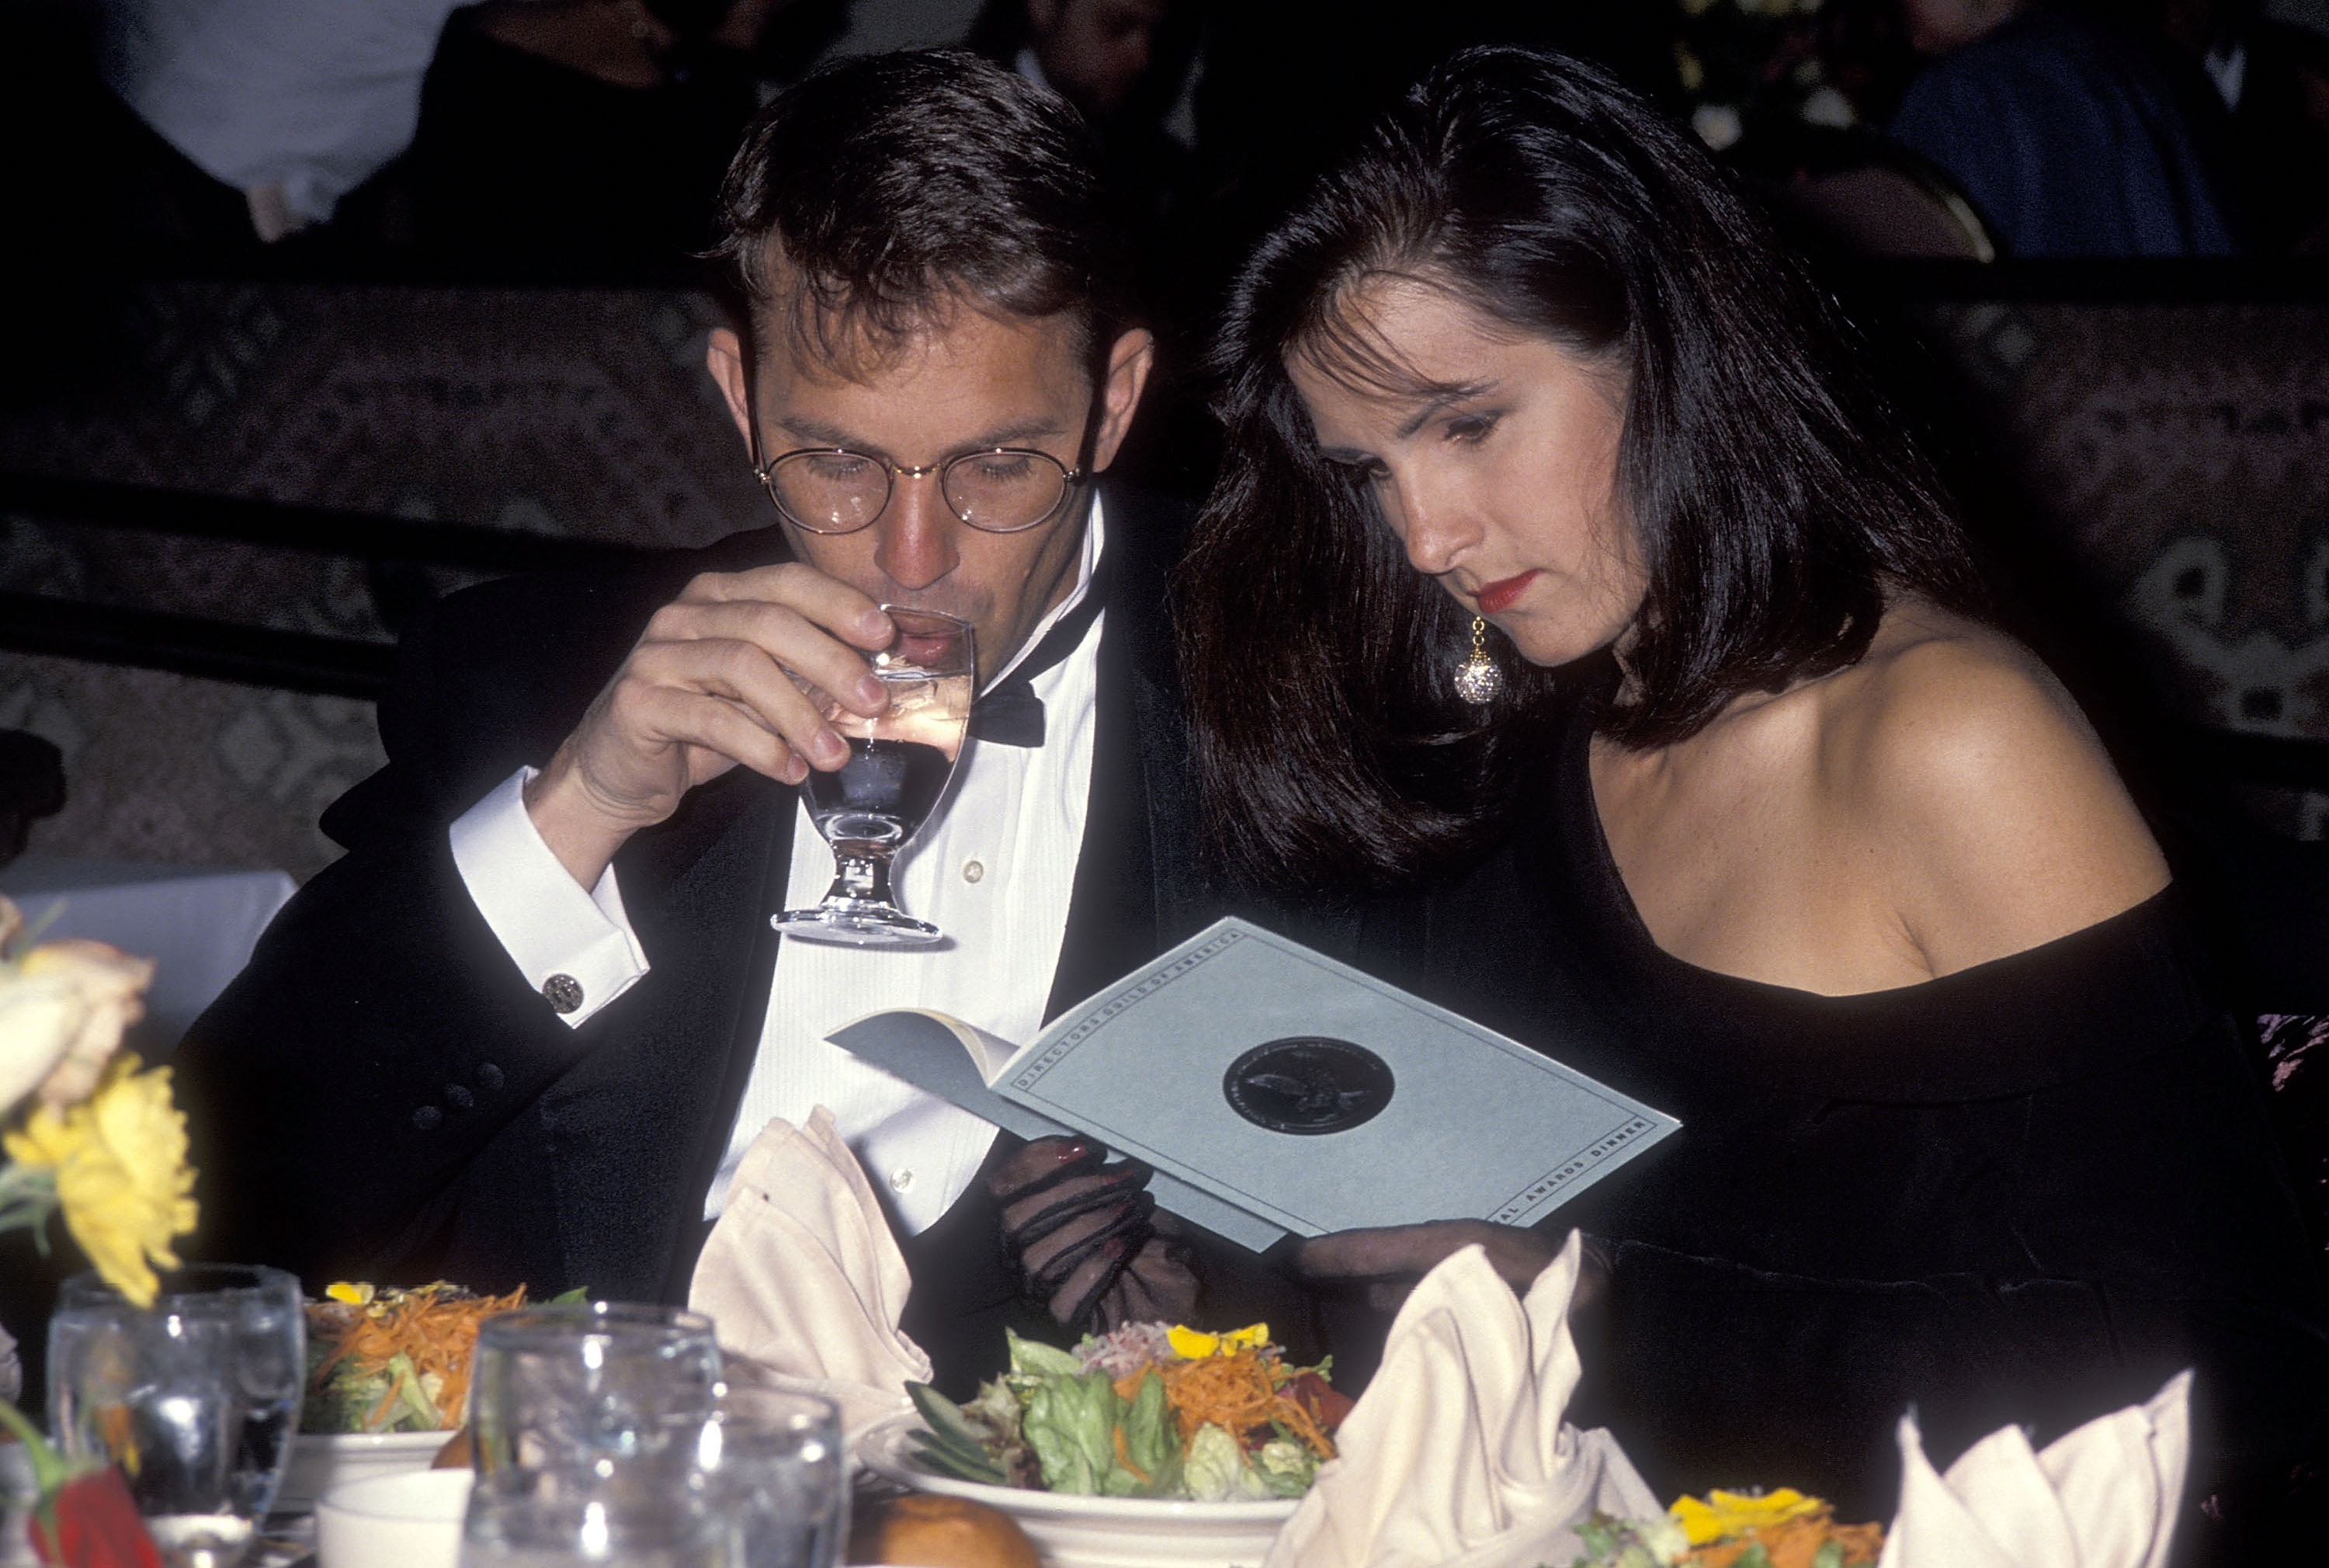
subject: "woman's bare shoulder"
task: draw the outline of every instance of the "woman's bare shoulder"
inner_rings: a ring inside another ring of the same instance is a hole
[[[1892,608],[1862,662],[1817,686],[1822,785],[1830,811],[1882,866],[1904,925],[1938,974],[2036,945],[2117,914],[2155,894],[2169,879],[2163,858],[2098,740],[2068,692],[2026,649],[1998,631],[1912,599]]]

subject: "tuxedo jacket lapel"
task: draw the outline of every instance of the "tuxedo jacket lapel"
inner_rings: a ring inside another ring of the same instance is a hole
[[[1110,589],[1098,662],[1098,702],[1087,821],[1063,944],[1046,1010],[1047,1019],[1057,1016],[1194,931],[1205,905],[1190,814],[1187,752],[1165,604],[1169,569],[1179,555],[1186,519],[1146,498],[1111,487],[1107,495]]]

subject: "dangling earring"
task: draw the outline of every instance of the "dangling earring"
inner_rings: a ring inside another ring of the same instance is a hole
[[[1504,687],[1504,677],[1500,669],[1490,658],[1485,647],[1485,621],[1476,615],[1471,627],[1472,645],[1468,656],[1457,666],[1453,677],[1454,689],[1463,699],[1474,705],[1487,705],[1498,696]]]

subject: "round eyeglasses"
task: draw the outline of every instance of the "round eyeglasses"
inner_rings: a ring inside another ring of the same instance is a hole
[[[1054,516],[1088,474],[1084,467],[1070,469],[1046,452],[1006,447],[966,452],[934,465],[910,466],[841,448],[807,448],[784,453],[754,469],[779,512],[800,528],[821,534],[847,534],[872,525],[887,508],[896,478],[918,479],[937,474],[942,496],[954,514],[969,527],[1005,534],[1036,527]]]

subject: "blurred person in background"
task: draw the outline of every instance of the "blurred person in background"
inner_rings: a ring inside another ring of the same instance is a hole
[[[129,156],[108,172],[132,225],[197,249],[234,251],[330,220],[340,199],[403,151],[414,134],[422,80],[454,0],[99,0],[99,62],[103,81],[154,135],[122,138]]]
[[[433,267],[455,272],[598,277],[657,274],[679,267],[712,241],[713,201],[730,154],[758,105],[759,80],[797,74],[846,10],[844,5],[788,0],[497,0],[452,14],[420,93],[419,124],[402,179],[410,193],[412,242]],[[771,52],[771,21],[787,12],[785,47]]]
[[[1099,141],[1107,182],[1146,253],[1158,251],[1174,212],[1185,202],[1191,171],[1190,130],[1183,112],[1176,127],[1171,125],[1194,63],[1201,19],[1188,0],[990,0],[973,24],[966,43],[973,51],[1063,95],[1082,112]]]
[[[676,265],[708,241],[711,203],[728,153],[757,105],[759,80],[799,75],[845,15],[847,0],[505,0],[459,9],[457,0],[95,0],[88,9],[94,81],[67,92],[65,157],[106,199],[77,203],[101,235],[164,248],[169,259],[257,263],[264,248],[297,234],[306,255],[325,246],[337,258],[417,249],[452,272],[552,271],[617,276]]]
[[[1910,85],[1889,127],[1893,138],[1947,173],[1971,200],[2006,254],[2016,258],[2230,256],[2239,249],[2219,184],[2224,117],[2202,72],[2154,39],[2089,10],[2055,0],[1900,0],[1911,44],[1932,61]]]
[[[967,42],[971,48],[1063,94],[1096,125],[1103,125],[1125,110],[1161,82],[1168,93],[1176,93],[1189,63],[1189,6],[1168,0],[990,0],[974,24]]]
[[[2230,119],[2224,188],[2237,212],[2243,235],[2258,255],[2329,254],[2329,0],[2165,0],[2161,26],[2172,44],[2204,69]]]

